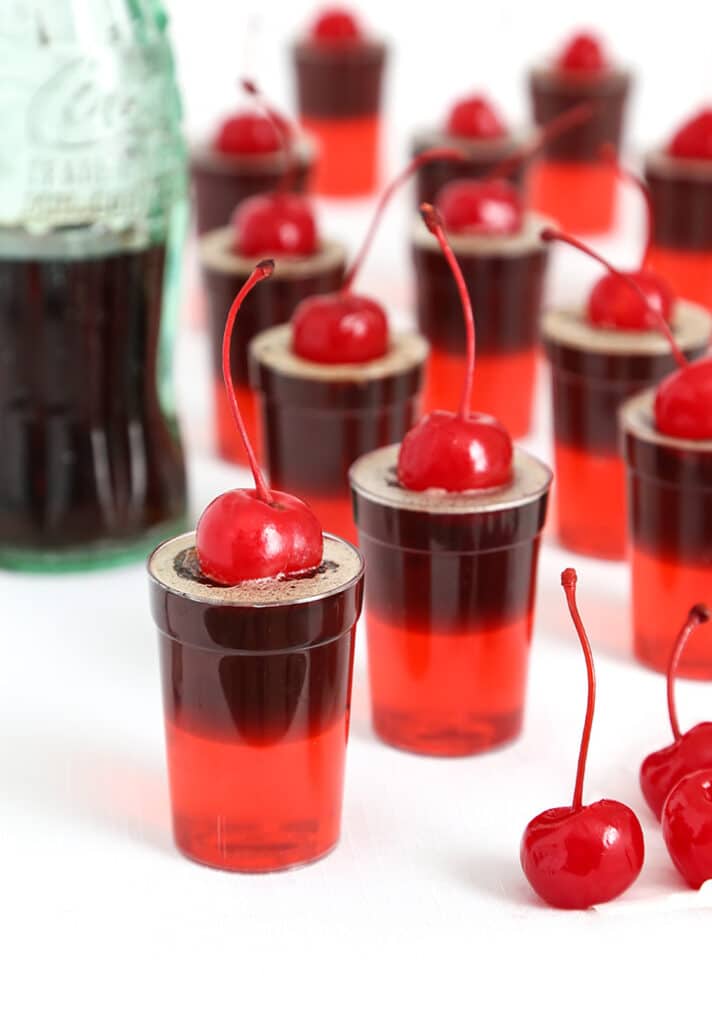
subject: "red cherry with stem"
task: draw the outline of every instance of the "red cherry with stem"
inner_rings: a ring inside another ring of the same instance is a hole
[[[326,9],[320,13],[312,25],[310,35],[312,39],[324,45],[335,46],[357,42],[362,38],[362,32],[356,19],[350,11],[344,8],[334,7]]]
[[[409,178],[422,166],[431,161],[440,159],[463,160],[464,156],[459,150],[445,147],[435,147],[424,151],[414,158],[400,174],[395,177],[383,192],[362,245],[345,278],[340,292],[308,297],[298,305],[292,317],[292,346],[295,353],[302,358],[323,364],[362,363],[382,357],[387,352],[389,328],[385,312],[379,303],[370,298],[352,293],[353,283],[365,260],[384,212],[392,197]]]
[[[712,160],[712,107],[705,107],[680,127],[669,142],[667,148],[667,154],[683,159]]]
[[[446,131],[448,135],[470,140],[484,140],[501,138],[507,134],[506,126],[498,113],[486,97],[475,93],[458,101],[451,107],[446,124]]]
[[[228,313],[223,337],[222,358],[223,377],[235,422],[242,439],[255,483],[254,490],[237,489],[221,494],[208,505],[199,519],[196,530],[196,549],[201,572],[220,584],[233,585],[249,580],[290,576],[316,567],[322,562],[323,538],[319,521],[308,506],[292,495],[269,489],[261,472],[238,406],[230,369],[230,349],[233,326],[242,303],[256,283],[270,276],[274,269],[274,260],[262,260],[254,269],[234,300]]]
[[[399,483],[410,490],[419,491],[435,488],[453,492],[500,487],[510,482],[512,475],[512,441],[504,426],[493,417],[482,413],[470,412],[471,397],[474,375],[476,342],[474,317],[470,298],[462,272],[444,232],[440,215],[431,205],[424,203],[420,208],[426,227],[436,237],[456,281],[466,326],[466,370],[459,412],[432,411],[406,434],[400,447],[397,470]]]
[[[573,36],[566,44],[556,59],[556,65],[558,69],[566,72],[597,73],[606,69],[608,65],[603,46],[599,38],[590,33],[582,32]]]
[[[306,256],[314,254],[318,247],[318,234],[312,206],[308,199],[291,191],[296,169],[293,131],[287,121],[269,106],[253,83],[245,79],[242,86],[259,104],[276,132],[280,135],[285,156],[285,172],[276,190],[272,193],[251,196],[241,202],[233,212],[232,223],[235,234],[235,249],[242,257],[251,258],[263,255]]]
[[[701,722],[683,734],[680,729],[675,703],[674,689],[677,670],[681,656],[689,639],[699,626],[711,619],[712,613],[706,605],[698,604],[691,608],[686,620],[677,637],[669,662],[667,676],[667,698],[669,718],[673,736],[673,743],[648,755],[642,763],[640,771],[640,785],[645,798],[655,816],[660,819],[665,800],[673,788],[684,776],[703,768],[712,768],[712,722]]]
[[[674,787],[667,798],[662,813],[662,830],[665,843],[673,863],[690,887],[697,889],[706,881],[712,878],[712,766],[685,775]]]
[[[595,706],[595,671],[591,649],[576,603],[577,573],[569,567],[562,574],[561,579],[570,613],[584,653],[588,679],[588,701],[580,748],[572,806],[553,808],[538,815],[526,826],[521,843],[520,858],[524,873],[533,889],[546,902],[561,909],[584,909],[614,899],[625,891],[638,877],[644,861],[644,842],[642,829],[634,812],[626,804],[606,799],[587,805],[583,805],[583,784]]]
[[[240,111],[223,120],[214,142],[214,148],[225,155],[255,155],[268,154],[281,150],[282,140],[270,120],[260,113],[251,111]]]
[[[520,191],[505,175],[532,158],[545,144],[592,116],[594,105],[587,102],[578,104],[552,119],[537,134],[534,141],[495,166],[485,177],[478,179],[457,179],[445,185],[437,195],[436,204],[447,230],[457,234],[472,234],[501,237],[513,235],[522,230],[525,208],[524,200]]]

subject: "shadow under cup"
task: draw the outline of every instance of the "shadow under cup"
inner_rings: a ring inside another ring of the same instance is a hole
[[[245,872],[272,871],[310,862],[332,850],[339,838],[356,624],[362,605],[363,563],[358,551],[342,540],[325,534],[324,559],[319,569],[294,579],[251,581],[232,588],[213,584],[199,573],[192,533],[167,541],[154,552],[149,563],[151,608],[158,628],[169,777],[175,842],[184,855],[212,867]]]
[[[368,655],[374,731],[387,743],[416,753],[456,757],[490,749],[518,736],[522,726],[540,535],[544,523],[552,472],[544,464],[520,450],[516,450],[513,482],[506,487],[477,493],[413,492],[400,487],[395,476],[398,446],[390,446],[357,460],[350,474],[359,541],[368,568],[366,587]]]

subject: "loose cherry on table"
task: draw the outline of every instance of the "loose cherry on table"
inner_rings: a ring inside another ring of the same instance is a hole
[[[396,176],[383,192],[361,248],[345,278],[340,292],[311,296],[305,299],[298,305],[292,317],[292,348],[297,355],[310,361],[326,364],[354,364],[367,362],[382,357],[388,350],[388,319],[382,306],[373,299],[352,292],[354,281],[366,258],[385,208],[396,191],[422,166],[428,162],[439,159],[461,160],[465,158],[459,150],[445,147],[435,147],[424,151],[414,158],[400,174]]]
[[[608,68],[608,63],[602,43],[599,38],[589,32],[580,32],[572,37],[565,45],[556,59],[555,64],[558,69],[565,72],[586,73],[600,73]]]
[[[635,317],[640,329],[659,329],[668,342],[678,367],[657,386],[654,404],[655,425],[660,432],[670,436],[692,440],[712,440],[712,357],[708,356],[690,364],[678,344],[663,312],[661,300],[654,300],[641,284],[639,274],[620,271],[583,243],[569,235],[545,228],[540,235],[545,242],[562,241],[583,252],[599,262],[628,289],[635,294]]]
[[[687,774],[705,768],[712,769],[712,722],[701,722],[683,734],[680,729],[675,702],[674,688],[677,670],[681,656],[689,639],[700,625],[709,621],[712,613],[707,606],[699,604],[692,607],[678,635],[669,661],[667,677],[667,698],[669,718],[673,736],[673,743],[648,755],[642,763],[640,771],[640,783],[643,794],[653,813],[660,819],[666,798],[677,783]]]
[[[312,205],[307,198],[291,191],[296,162],[294,151],[294,134],[290,125],[266,103],[253,83],[245,80],[242,87],[261,104],[265,116],[281,139],[281,148],[285,155],[285,172],[276,190],[271,193],[251,196],[239,203],[232,216],[236,251],[246,259],[263,255],[304,256],[314,255],[318,247],[318,233]]]
[[[705,107],[681,126],[673,136],[669,143],[666,150],[669,155],[682,159],[712,160],[712,107]]]
[[[435,488],[455,492],[502,487],[511,481],[513,451],[511,439],[504,426],[491,415],[470,411],[471,397],[474,376],[476,343],[474,319],[470,297],[460,267],[445,236],[440,216],[434,207],[424,202],[420,208],[426,227],[436,237],[456,281],[466,325],[467,357],[461,404],[458,412],[432,411],[407,433],[400,446],[397,473],[400,484],[410,490],[419,491]]]
[[[526,204],[521,191],[505,175],[529,160],[549,142],[591,117],[594,107],[586,101],[571,108],[549,121],[537,134],[533,142],[499,163],[481,179],[456,179],[443,186],[436,198],[436,204],[447,230],[457,234],[472,234],[501,237],[514,235],[522,229]]]
[[[290,576],[316,567],[322,562],[323,538],[320,523],[307,505],[292,495],[269,489],[260,469],[237,403],[230,370],[230,349],[233,326],[244,299],[258,282],[270,276],[274,269],[274,260],[267,259],[259,262],[234,300],[228,313],[223,337],[222,358],[223,376],[234,419],[243,442],[255,484],[254,489],[235,489],[219,495],[203,511],[196,528],[196,549],[202,573],[219,584],[232,585],[251,580]]]
[[[667,797],[662,813],[662,827],[664,840],[673,863],[691,888],[698,888],[706,881],[712,878],[712,766],[685,775],[675,786]]]
[[[363,33],[355,16],[348,9],[339,7],[330,7],[320,12],[314,21],[310,29],[309,34],[312,39],[320,44],[327,46],[336,46],[353,43],[359,41],[363,38]]]
[[[642,829],[634,812],[626,805],[614,800],[604,799],[588,805],[583,805],[583,783],[595,707],[595,671],[591,649],[576,603],[577,572],[570,568],[563,571],[561,579],[571,616],[584,653],[588,678],[588,701],[579,755],[572,805],[553,808],[538,815],[526,826],[521,843],[520,858],[524,873],[535,892],[547,903],[561,909],[584,909],[614,899],[628,889],[638,876],[644,862],[644,842]]]

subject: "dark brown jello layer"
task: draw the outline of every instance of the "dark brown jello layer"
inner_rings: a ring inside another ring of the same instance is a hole
[[[416,628],[460,628],[468,624],[508,620],[531,610],[535,586],[539,536],[545,520],[551,472],[543,463],[519,449],[515,453],[513,484],[489,491],[452,494],[437,491],[413,492],[400,487],[396,473],[398,445],[359,458],[350,473],[355,518],[367,563],[374,558],[378,564],[367,575],[367,607],[386,620],[396,616]]]
[[[705,251],[712,249],[712,161],[683,160],[669,156],[661,151],[648,154],[645,163],[645,179],[650,192],[652,207],[652,241],[659,245],[674,249]]]
[[[286,169],[284,154],[279,152],[274,154],[233,156],[220,153],[208,146],[201,146],[194,149],[191,155],[191,179],[198,231],[200,235],[228,224],[237,205],[245,199],[254,195],[274,191],[283,179]],[[296,192],[306,191],[314,161],[312,146],[304,140],[296,147],[294,176],[289,186]]]
[[[538,338],[544,275],[548,260],[548,249],[538,236],[546,221],[529,214],[523,229],[517,236],[494,238],[448,234],[466,282],[475,313],[478,349],[483,352],[515,352],[533,346]],[[412,251],[416,276],[416,298],[419,329],[430,339],[437,339],[437,344],[448,351],[459,353],[464,352],[465,334],[461,308],[456,283],[436,241],[419,220],[414,230]]]
[[[603,330],[589,324],[581,311],[561,310],[546,313],[542,322],[542,332],[548,358],[552,368],[554,433],[558,442],[602,453],[615,453],[619,451],[618,410],[626,399],[660,380],[675,369],[676,364],[667,342],[659,333]],[[678,344],[692,358],[703,355],[709,341],[712,319],[701,307],[679,300],[676,306],[673,326]]]
[[[287,322],[301,300],[311,295],[336,291],[341,285],[345,268],[345,250],[338,243],[324,242],[319,252],[311,257],[277,259],[274,274],[246,297],[235,324],[231,352],[231,365],[234,382],[248,384],[247,345],[257,334],[275,325]],[[257,259],[238,256],[232,250],[235,233],[230,227],[207,234],[201,242],[200,256],[207,297],[209,326],[214,371],[217,377],[221,375],[222,338],[227,312],[236,295],[254,268]]]
[[[298,493],[336,494],[348,493],[348,471],[354,460],[364,453],[401,439],[417,418],[427,352],[427,344],[415,334],[391,336],[388,355],[368,363],[328,365],[313,363],[291,353],[291,327],[284,325],[261,334],[250,347],[251,384],[261,396],[264,454],[271,484],[277,488]]]
[[[635,544],[663,557],[689,560],[706,565],[712,565],[712,441],[689,441],[668,436],[656,429],[653,412],[654,392],[648,391],[629,400],[621,409],[620,420],[624,450],[629,476],[629,515],[631,536]]]
[[[165,246],[102,252],[91,258],[47,257],[52,238],[42,238],[39,258],[0,259],[0,429],[3,453],[0,462],[0,547],[60,553],[71,549],[136,541],[149,529],[181,520],[185,512],[185,475],[181,445],[174,425],[166,417],[159,398],[159,354],[165,266]]]
[[[413,139],[411,150],[413,157],[430,148],[452,147],[465,155],[465,159],[442,158],[430,161],[418,169],[415,176],[417,202],[435,202],[439,192],[444,185],[458,178],[481,178],[490,172],[504,160],[520,150],[526,143],[525,138],[510,134],[498,139],[473,141],[451,136],[442,131],[432,130],[418,133]],[[506,170],[505,177],[519,185],[523,184],[525,171],[524,162]]]
[[[304,40],[297,43],[292,50],[295,63],[298,105],[301,116],[313,118],[330,118],[341,119],[373,115],[380,109],[383,75],[387,52],[386,45],[377,41],[367,41],[341,46],[324,46]]]
[[[588,101],[594,106],[592,117],[547,143],[544,150],[546,157],[552,160],[567,162],[600,161],[603,144],[609,143],[619,148],[622,136],[625,104],[630,88],[630,76],[622,71],[608,71],[598,74],[569,74],[548,67],[535,69],[529,74],[529,85],[535,123],[544,125],[575,105]]]
[[[301,578],[250,583],[228,588],[211,586],[195,567],[194,534],[186,534],[157,549],[149,561],[151,610],[159,632],[166,716],[168,720],[190,731],[256,744],[274,743],[288,734],[293,738],[320,733],[344,713],[348,694],[352,652],[352,634],[361,610],[363,591],[363,564],[358,552],[344,541],[325,535],[324,561],[318,570]]]

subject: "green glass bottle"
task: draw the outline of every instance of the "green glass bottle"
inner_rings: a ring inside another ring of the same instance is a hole
[[[77,569],[140,557],[155,543],[183,527],[186,498],[185,467],[172,398],[171,351],[176,329],[179,266],[187,219],[186,154],[180,126],[181,112],[163,5],[151,0],[0,0],[0,465],[0,566],[21,569]]]

